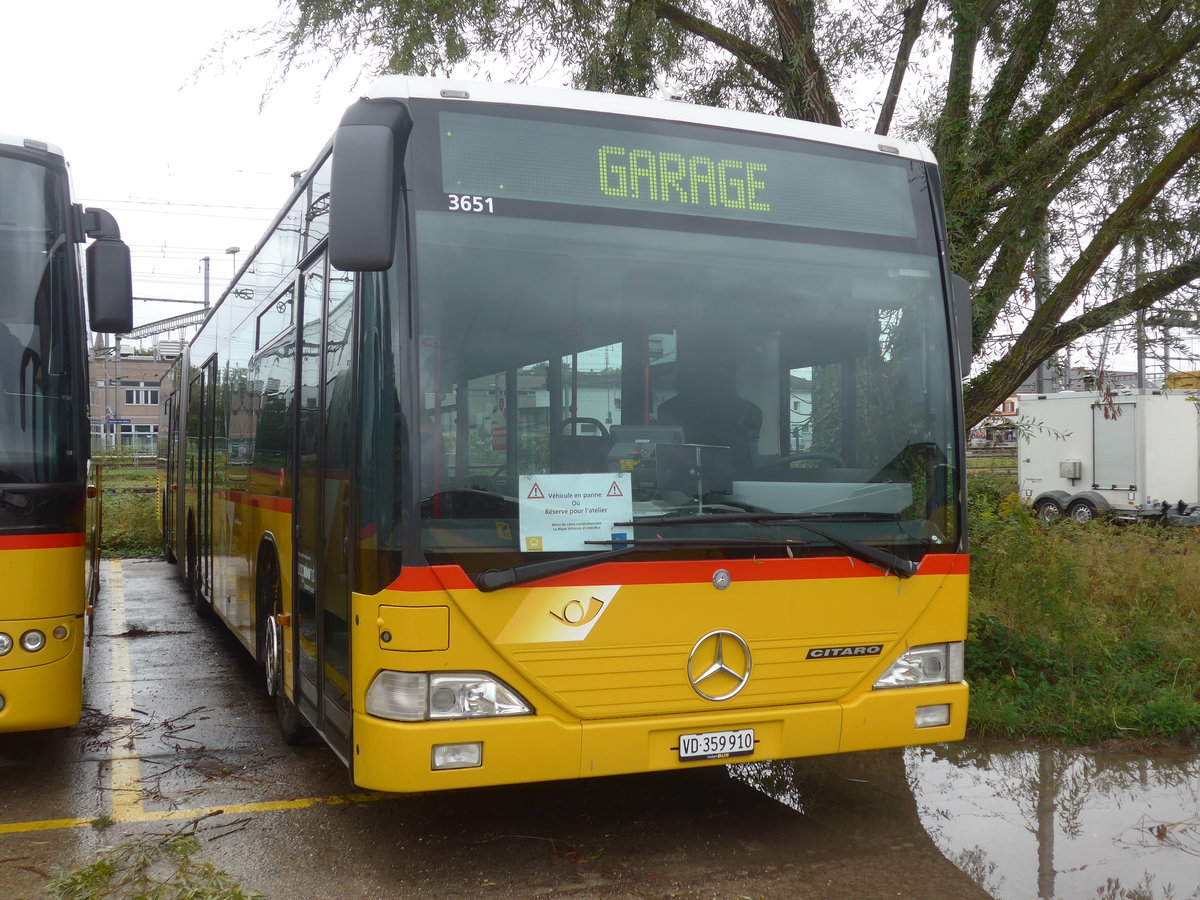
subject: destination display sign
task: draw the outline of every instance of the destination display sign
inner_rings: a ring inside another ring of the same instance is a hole
[[[794,150],[758,146],[755,142],[736,143],[737,132],[724,132],[726,140],[701,140],[667,134],[479,114],[443,112],[439,115],[443,187],[449,210],[488,215],[502,213],[505,199],[658,212],[908,237],[916,233],[908,164],[896,158],[830,154],[796,140]]]

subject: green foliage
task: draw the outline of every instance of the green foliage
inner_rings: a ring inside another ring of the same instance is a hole
[[[200,847],[196,834],[196,822],[164,834],[154,834],[131,838],[115,846],[102,850],[96,859],[79,867],[59,873],[46,887],[46,893],[57,900],[263,900],[262,894],[241,888],[228,875],[211,864],[197,859]]]
[[[161,553],[161,534],[157,512],[157,501],[155,493],[112,490],[106,488],[103,494],[103,524],[101,550],[104,557],[137,557],[156,556]]]
[[[977,735],[1058,740],[1071,743],[1194,741],[1200,734],[1200,605],[1200,534],[1195,530],[1092,523],[1083,527],[1067,519],[1041,525],[1015,495],[997,498],[991,486],[972,480],[971,519],[973,553],[967,674],[972,686],[970,730]]]

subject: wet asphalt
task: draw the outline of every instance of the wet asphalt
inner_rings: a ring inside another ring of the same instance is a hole
[[[0,900],[41,898],[50,879],[134,838],[194,830],[200,844],[195,861],[211,863],[243,887],[273,900],[336,897],[342,900],[421,897],[740,898],[988,897],[942,855],[923,829],[899,750],[775,764],[730,775],[726,767],[400,797],[364,792],[352,785],[339,759],[318,740],[292,747],[281,741],[259,670],[238,643],[215,623],[198,619],[170,567],[160,560],[105,561],[90,660],[83,721],[75,728],[46,733],[0,736]],[[788,805],[771,798],[783,780],[793,799]]]

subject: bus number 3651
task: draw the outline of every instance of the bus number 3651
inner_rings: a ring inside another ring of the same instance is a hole
[[[459,211],[477,213],[494,213],[494,207],[493,198],[473,195],[448,194],[448,210],[453,211]]]

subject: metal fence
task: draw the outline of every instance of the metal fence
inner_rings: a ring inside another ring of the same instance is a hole
[[[1017,448],[1013,446],[1002,446],[1000,447],[971,448],[967,449],[967,471],[968,477],[983,475],[995,475],[1016,478],[1017,474]]]

